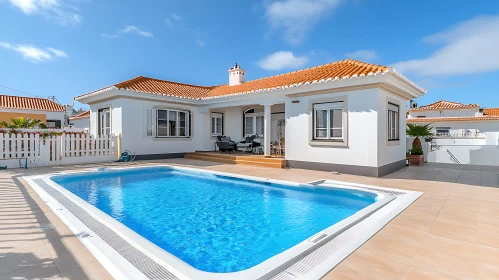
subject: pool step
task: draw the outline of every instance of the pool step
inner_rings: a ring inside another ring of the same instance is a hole
[[[188,153],[184,155],[184,158],[187,159],[199,160],[216,162],[233,164],[237,164],[257,166],[275,168],[286,168],[286,160],[283,158],[266,158],[262,156],[258,155],[251,155],[232,153],[201,152],[194,152],[192,153]]]

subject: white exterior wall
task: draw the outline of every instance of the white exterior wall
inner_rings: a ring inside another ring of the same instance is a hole
[[[201,146],[202,140],[203,130],[202,121],[203,117],[197,108],[192,106],[134,99],[120,98],[119,101],[122,112],[122,118],[123,126],[121,130],[122,136],[122,140],[121,145],[122,151],[127,150],[138,155],[155,154],[162,154],[192,152],[198,150]],[[163,109],[175,109],[191,111],[191,137],[187,138],[159,138],[146,136],[146,108]],[[114,124],[114,120],[111,122]]]
[[[474,114],[479,112],[479,108],[473,108],[469,109],[447,110],[440,110],[442,111],[437,110],[417,111],[409,111],[409,117],[412,118],[417,118],[418,116],[423,117],[431,118],[442,117],[457,117],[470,116],[474,116],[476,115]]]
[[[290,160],[338,164],[364,166],[379,167],[377,150],[378,136],[378,109],[379,89],[368,89],[354,91],[301,97],[290,99],[286,102],[286,159]],[[310,102],[320,99],[340,97],[345,95],[347,99],[348,121],[346,133],[348,133],[348,147],[328,147],[311,146],[309,140],[312,129],[310,120],[311,116],[310,107]],[[301,101],[298,103],[292,103],[292,101]]]
[[[95,136],[98,135],[98,124],[97,113],[99,109],[109,107],[111,110],[111,134],[118,135],[122,134],[122,127],[123,123],[122,118],[122,107],[125,102],[123,98],[118,99],[110,100],[98,103],[90,104],[90,133]]]
[[[379,110],[377,131],[378,129],[378,165],[381,166],[405,159],[406,155],[406,116],[406,101],[401,98],[387,92],[383,90],[379,90],[378,99],[378,104]],[[389,102],[399,106],[399,141],[388,141],[388,108],[387,106]]]
[[[86,117],[88,118],[82,118],[70,120],[70,122],[73,126],[74,128],[89,129],[90,125],[90,117]]]

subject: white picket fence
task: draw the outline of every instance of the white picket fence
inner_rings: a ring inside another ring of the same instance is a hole
[[[28,167],[33,166],[42,166],[68,164],[73,164],[110,161],[116,160],[119,150],[117,146],[118,140],[118,136],[110,136],[92,137],[87,134],[63,134],[59,136],[49,136],[45,138],[37,134],[16,134],[0,133],[0,143],[3,147],[0,150],[0,166],[6,166],[9,168],[19,167],[20,163],[23,165],[28,164]]]

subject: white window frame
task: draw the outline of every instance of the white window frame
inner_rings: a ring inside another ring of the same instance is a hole
[[[144,125],[145,129],[144,134],[145,137],[156,137],[157,129],[156,131],[157,123],[157,113],[155,109],[151,108],[146,108],[145,113],[145,121]]]
[[[450,136],[450,132],[451,128],[449,127],[436,127],[435,130],[435,135],[438,136]],[[446,130],[449,131],[445,134],[443,134],[438,132],[439,130],[442,131],[442,130]]]
[[[244,132],[245,137],[251,136],[254,135],[258,135],[259,137],[263,137],[264,135],[264,130],[265,120],[263,119],[263,121],[262,126],[263,124],[262,130],[263,130],[261,134],[257,134],[257,119],[259,118],[264,118],[264,114],[262,113],[246,113],[248,114],[244,114],[245,121]],[[251,133],[247,133],[246,128],[247,123],[246,118],[252,118],[252,129]]]
[[[110,106],[105,106],[107,107],[102,107],[97,109],[97,132],[99,136],[103,136],[108,135],[105,131],[108,127],[109,129],[109,135],[113,134],[112,133],[112,111]],[[107,109],[109,110],[109,122],[108,124],[107,122],[105,127],[102,126],[101,121],[101,110],[104,110]]]
[[[214,136],[222,136],[223,134],[223,114],[221,113],[211,113],[211,135]],[[220,126],[218,125],[219,123],[220,125]]]
[[[345,134],[345,130],[343,118],[345,118],[344,113],[344,102],[340,101],[339,102],[319,103],[313,104],[313,130],[312,134],[313,140],[344,140]],[[342,116],[341,127],[332,127],[330,121],[330,115],[332,110],[341,110]],[[317,116],[317,111],[327,111],[326,128],[317,128],[317,122],[316,124]],[[341,137],[334,137],[330,134],[332,129],[341,129],[342,135]],[[317,137],[317,129],[327,129],[326,137]]]
[[[155,117],[155,122],[156,126],[155,135],[156,138],[189,138],[190,136],[190,132],[189,134],[190,128],[189,126],[190,122],[190,113],[189,111],[174,109],[155,109],[155,114],[152,115]],[[167,125],[166,127],[167,135],[159,135],[158,132],[159,125],[158,112],[160,111],[166,111],[166,121]],[[176,135],[170,135],[170,129],[169,127],[170,123],[170,112],[176,112],[176,130],[175,128]],[[185,115],[185,136],[178,135],[180,134],[180,113],[184,113]]]
[[[399,106],[395,104],[389,103],[388,102],[387,109],[387,133],[388,141],[399,141],[400,139],[400,115]]]

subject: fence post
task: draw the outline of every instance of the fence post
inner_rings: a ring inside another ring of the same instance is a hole
[[[27,158],[29,157],[28,150],[28,133],[24,133],[23,138],[22,144],[23,148],[22,146],[23,154],[23,158]]]
[[[117,136],[116,150],[117,152],[117,157],[119,160],[122,153],[121,140],[121,134],[120,132]]]
[[[6,146],[4,143],[4,134],[2,133],[0,133],[0,142],[1,146],[0,153],[0,159],[4,160],[4,154]]]
[[[29,150],[30,160],[31,162],[35,162],[36,158],[35,149],[35,136],[34,134],[30,134],[28,138],[29,140],[29,144],[30,148]]]
[[[61,134],[60,139],[60,157],[61,161],[64,159],[65,155],[65,134]]]

